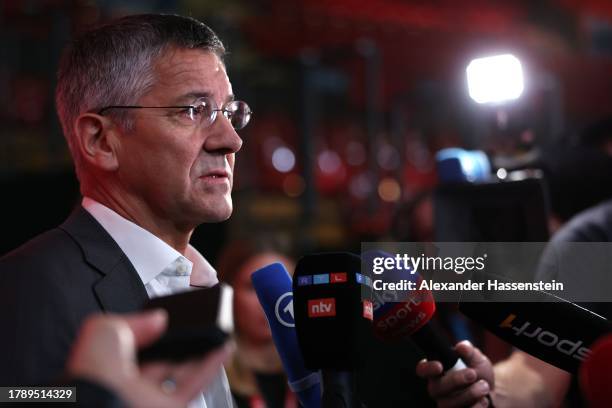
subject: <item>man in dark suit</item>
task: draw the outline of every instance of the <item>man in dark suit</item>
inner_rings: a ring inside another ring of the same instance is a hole
[[[192,286],[209,286],[217,282],[216,273],[206,261],[189,243],[194,227],[205,222],[217,222],[227,219],[232,211],[231,194],[235,154],[243,143],[236,132],[249,122],[251,111],[246,103],[235,100],[222,58],[224,53],[223,45],[212,30],[194,19],[168,15],[141,15],[127,17],[90,31],[72,43],[60,61],[56,99],[58,113],[75,165],[84,201],[62,225],[35,238],[0,260],[0,322],[4,330],[0,340],[0,385],[42,384],[51,381],[62,372],[70,346],[84,317],[98,311],[122,313],[137,310],[147,298],[187,290]],[[198,406],[231,406],[225,373],[221,372],[218,380],[204,395]]]

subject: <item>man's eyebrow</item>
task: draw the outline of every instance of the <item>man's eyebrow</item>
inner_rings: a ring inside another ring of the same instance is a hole
[[[210,97],[213,95],[209,92],[201,91],[198,91],[194,92],[190,92],[179,97],[177,101],[181,102],[182,103],[191,103],[195,101],[197,99],[203,97]]]
[[[179,97],[178,102],[181,103],[191,103],[195,101],[196,99],[204,97],[213,97],[212,93],[204,91],[198,91],[194,92],[190,92]],[[230,102],[234,100],[235,99],[235,95],[231,94],[226,97],[226,100],[223,102]]]

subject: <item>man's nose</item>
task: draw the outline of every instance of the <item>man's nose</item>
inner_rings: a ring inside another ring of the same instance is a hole
[[[239,136],[229,120],[224,115],[219,115],[211,126],[203,130],[209,133],[206,137],[203,148],[208,151],[213,152],[218,152],[224,154],[229,154],[238,152],[242,146],[243,142],[242,138]]]

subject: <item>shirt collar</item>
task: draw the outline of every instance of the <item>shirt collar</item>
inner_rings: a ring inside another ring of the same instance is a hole
[[[83,208],[87,211],[96,219],[115,241],[131,262],[141,279],[145,285],[155,278],[166,268],[177,260],[182,258],[190,268],[191,276],[190,280],[192,285],[199,286],[211,286],[218,282],[216,272],[206,260],[193,246],[189,245],[184,256],[162,240],[138,225],[124,218],[106,206],[88,197],[84,197],[82,203]]]

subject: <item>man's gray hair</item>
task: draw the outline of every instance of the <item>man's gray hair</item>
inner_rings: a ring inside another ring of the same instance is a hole
[[[154,68],[157,58],[170,48],[200,49],[212,52],[222,59],[225,53],[223,44],[214,32],[206,25],[192,18],[174,15],[144,14],[125,17],[90,31],[73,41],[65,51],[60,61],[56,94],[56,104],[59,118],[73,158],[78,177],[82,167],[82,160],[76,144],[74,124],[79,115],[85,112],[96,112],[104,107],[112,105],[134,105],[155,83]],[[131,126],[130,115],[127,110],[112,110],[108,112],[125,129],[129,130]]]

